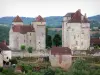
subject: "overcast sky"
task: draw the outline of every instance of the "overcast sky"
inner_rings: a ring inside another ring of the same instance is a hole
[[[67,13],[70,12],[74,12],[79,9],[81,9],[82,14],[85,14],[86,12],[87,16],[91,16],[100,14],[100,0],[0,0],[0,17],[7,16],[15,16],[17,15],[27,17],[35,17],[39,15],[44,16],[42,17],[51,16],[63,16]]]

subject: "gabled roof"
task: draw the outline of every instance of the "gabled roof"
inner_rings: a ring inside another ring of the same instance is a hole
[[[45,22],[45,19],[43,18],[39,15],[40,16],[36,17],[35,22]]]
[[[32,25],[14,25],[12,28],[13,32],[19,32],[23,34],[27,33],[28,32],[35,32],[35,30]]]
[[[1,44],[0,42],[0,49],[3,50],[10,50],[7,46],[7,45],[2,42]]]
[[[51,50],[51,54],[53,55],[57,55],[55,54],[60,55],[60,54],[63,55],[71,55],[71,49],[70,49],[67,47],[52,47]]]
[[[70,18],[71,16],[71,20],[67,21],[70,23],[88,23],[89,22],[87,18],[86,19],[86,15],[84,16],[81,14],[81,10],[79,9],[74,13],[69,13],[64,16],[68,17],[66,16],[71,15]],[[81,17],[83,16],[83,18]]]
[[[13,22],[23,22],[21,18],[17,15],[14,19]]]

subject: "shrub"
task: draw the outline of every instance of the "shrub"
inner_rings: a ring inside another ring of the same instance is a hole
[[[49,57],[44,57],[44,61],[49,62]]]
[[[44,74],[45,75],[55,75],[55,73],[52,69],[48,69]]]
[[[0,67],[0,72],[2,72],[3,71],[3,67]]]
[[[10,60],[11,64],[17,64],[17,59],[14,58]]]

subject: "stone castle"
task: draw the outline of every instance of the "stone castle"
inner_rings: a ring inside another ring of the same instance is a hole
[[[27,46],[28,47],[30,46],[37,50],[45,49],[46,48],[46,44],[45,42],[46,38],[45,33],[46,35],[46,23],[44,19],[44,17],[43,19],[40,15],[35,19],[34,23],[33,21],[30,25],[24,25],[22,20],[19,16],[15,17],[12,23],[12,26],[9,33],[9,47],[12,49],[20,50],[20,46],[23,45]],[[80,9],[75,12],[73,13],[68,13],[63,17],[62,28],[62,47],[67,47],[71,49],[72,50],[88,50],[90,46],[90,24],[86,16],[86,14],[84,15],[81,14],[81,10]]]
[[[25,45],[27,47],[34,47],[32,48],[38,50],[45,49],[45,27],[46,23],[44,19],[44,17],[43,19],[40,15],[35,19],[34,23],[33,21],[30,25],[24,25],[22,20],[19,16],[15,17],[12,23],[12,24],[9,34],[9,45],[10,49],[15,50],[20,50],[21,45]]]

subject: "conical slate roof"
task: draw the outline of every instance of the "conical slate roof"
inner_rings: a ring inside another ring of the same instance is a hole
[[[36,17],[35,21],[38,22],[45,22],[45,19],[43,18],[39,15],[40,16]]]
[[[13,22],[23,22],[21,18],[17,15],[14,19]]]

